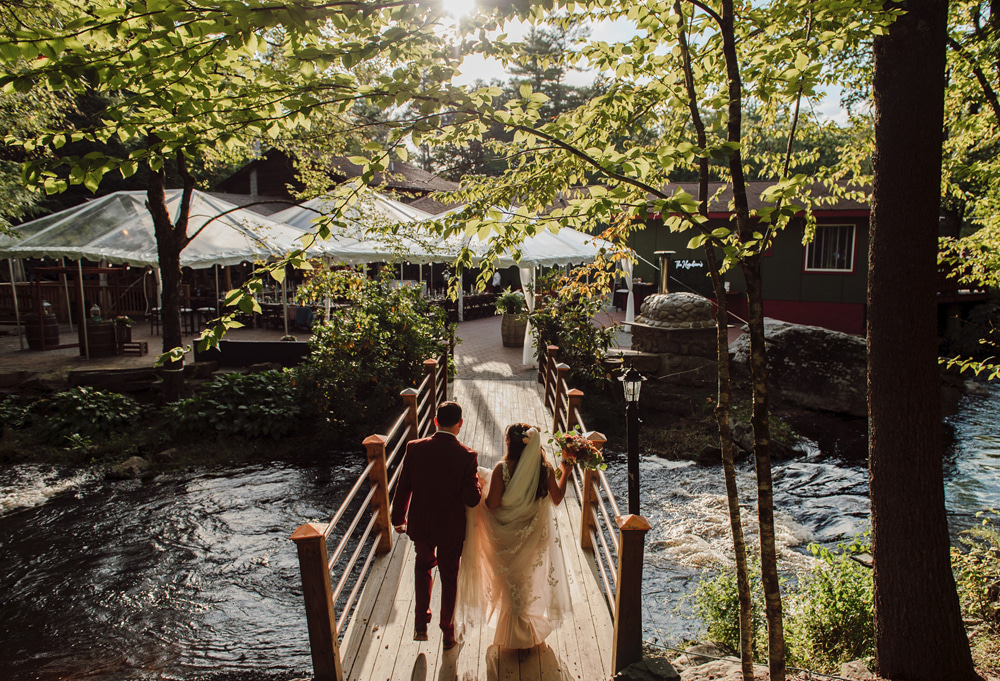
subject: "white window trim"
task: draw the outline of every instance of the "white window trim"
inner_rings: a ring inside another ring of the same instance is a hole
[[[820,229],[846,227],[851,230],[851,242],[849,267],[843,268],[813,268],[809,266],[810,257],[810,252],[815,244],[815,239],[805,245],[804,254],[803,271],[809,273],[853,273],[856,269],[857,231],[857,225],[854,223],[836,223],[834,224],[821,224],[816,226],[817,234]]]

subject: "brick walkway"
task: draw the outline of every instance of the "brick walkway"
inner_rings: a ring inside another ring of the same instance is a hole
[[[457,375],[461,378],[492,379],[514,379],[533,378],[536,370],[536,364],[524,365],[522,361],[523,347],[508,348],[503,346],[501,338],[501,316],[495,316],[459,323],[456,335],[461,341],[456,348]],[[624,321],[624,312],[613,310],[599,314],[594,320],[596,324],[610,326]],[[616,347],[630,347],[630,335],[620,330],[617,335]]]

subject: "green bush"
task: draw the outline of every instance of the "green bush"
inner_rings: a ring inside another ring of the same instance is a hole
[[[370,280],[349,269],[324,274],[325,286],[315,294],[349,302],[347,306],[334,310],[329,320],[314,324],[310,355],[300,368],[302,394],[309,414],[322,417],[346,439],[368,432],[389,415],[401,409],[399,394],[404,388],[417,386],[424,376],[423,360],[441,355],[448,342],[445,311],[429,303],[416,288],[391,286],[388,281]]]
[[[957,587],[965,616],[981,620],[995,634],[1000,634],[1000,529],[994,523],[1000,516],[1000,512],[992,509],[976,513],[982,522],[979,526],[963,532],[960,541],[966,548],[965,552],[957,547],[952,547],[952,565],[955,572]]]
[[[869,551],[869,547],[856,539],[851,545],[838,545],[836,552],[814,544],[808,548],[821,561],[800,578],[796,587],[790,590],[786,599],[785,634],[790,664],[820,671],[837,671],[842,663],[858,659],[865,659],[874,655],[874,598],[872,570],[851,559],[851,555]]]
[[[813,544],[808,548],[820,561],[793,584],[783,583],[783,623],[788,664],[818,671],[837,670],[842,662],[871,657],[874,652],[874,614],[873,583],[871,570],[852,560],[850,555],[867,550],[867,546],[856,540],[849,545],[839,545],[836,552]],[[720,570],[719,575],[700,579],[695,594],[695,613],[705,625],[708,639],[735,653],[739,648],[739,604],[735,567]],[[751,559],[750,572],[752,600],[752,621],[755,661],[766,661],[767,633],[759,564]]]
[[[71,436],[75,436],[74,441],[85,440],[102,441],[128,431],[140,414],[140,406],[135,400],[115,392],[106,392],[87,387],[77,387],[37,401],[30,407],[30,420],[32,425],[40,429],[45,440],[51,444],[65,445]]]
[[[0,403],[0,428],[22,429],[31,423],[31,411],[35,401],[19,395],[10,395]]]
[[[604,298],[567,284],[575,278],[563,276],[557,269],[538,278],[535,310],[529,314],[529,320],[539,340],[538,347],[542,349],[549,345],[559,346],[558,360],[570,366],[571,385],[590,393],[604,390],[607,384],[608,374],[601,363],[614,339],[615,331],[613,327],[599,327],[591,321],[604,309]]]
[[[250,374],[228,374],[218,377],[201,387],[197,395],[168,405],[162,410],[170,428],[174,433],[214,434],[219,437],[270,438],[278,439],[292,431],[302,413],[295,383],[295,372],[288,370],[273,370]]]
[[[708,639],[731,652],[738,653],[740,644],[740,611],[736,565],[721,569],[717,575],[701,576],[695,592],[695,614],[705,625]],[[766,647],[767,637],[764,613],[763,589],[761,588],[759,563],[751,558],[748,566],[751,590],[751,622],[755,662],[766,659]]]

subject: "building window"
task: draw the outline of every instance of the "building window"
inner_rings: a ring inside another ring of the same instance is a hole
[[[810,272],[836,272],[853,271],[854,267],[855,233],[855,225],[851,224],[843,225],[817,225],[813,242],[806,245],[806,258],[805,271]]]

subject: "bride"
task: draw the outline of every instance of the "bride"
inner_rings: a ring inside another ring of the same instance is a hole
[[[539,431],[530,425],[518,423],[507,427],[505,457],[493,470],[479,469],[484,494],[481,503],[468,511],[467,535],[460,568],[457,621],[461,623],[483,622],[485,615],[496,630],[494,644],[507,649],[529,649],[543,641],[571,607],[567,578],[552,511],[563,499],[571,467],[563,462],[559,478],[542,451]]]

